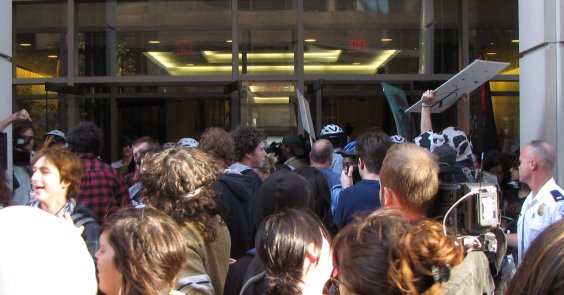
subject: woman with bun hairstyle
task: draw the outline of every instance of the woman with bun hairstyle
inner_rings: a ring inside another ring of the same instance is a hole
[[[99,282],[99,289],[107,295],[125,295],[182,294],[174,290],[176,278],[186,262],[187,248],[179,228],[173,220],[165,214],[153,208],[144,208],[142,209],[123,209],[110,216],[101,229],[100,248],[96,254]]]
[[[402,219],[399,213],[391,209],[379,209],[363,220],[358,219],[339,232],[334,241],[334,264],[336,269],[333,280],[339,288],[341,295],[353,294],[364,295],[377,293],[382,294],[442,294],[441,283],[447,280],[450,276],[450,268],[460,263],[464,256],[462,246],[456,243],[454,238],[444,235],[440,224],[434,221],[426,220],[414,225]]]

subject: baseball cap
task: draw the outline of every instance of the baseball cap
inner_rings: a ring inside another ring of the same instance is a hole
[[[301,156],[305,155],[305,153],[303,141],[300,136],[290,133],[284,136],[282,140],[282,143],[287,146],[291,147],[296,155]]]
[[[357,141],[351,141],[341,150],[337,151],[337,153],[347,157],[357,157],[357,153],[356,148]]]
[[[66,143],[66,140],[65,133],[59,130],[51,130],[44,135],[44,139],[46,139],[49,137],[53,137],[54,140],[62,143]]]

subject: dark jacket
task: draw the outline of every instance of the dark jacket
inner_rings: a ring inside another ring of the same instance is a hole
[[[257,183],[257,179],[251,175],[238,173],[232,170],[225,170],[219,176],[218,180],[214,183],[213,187],[217,191],[221,201],[227,207],[226,222],[231,238],[231,246],[230,257],[236,259],[242,256],[245,252],[254,247],[254,237],[258,224],[256,209],[258,191],[261,183]]]

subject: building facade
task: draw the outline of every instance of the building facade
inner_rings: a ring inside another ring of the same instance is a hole
[[[309,100],[314,125],[318,131],[325,123],[337,123],[350,129],[352,137],[369,128],[378,127],[391,134],[396,134],[395,123],[382,88],[384,82],[404,91],[410,104],[417,102],[424,89],[434,89],[480,56],[488,60],[508,62],[510,66],[491,81],[492,99],[500,147],[506,142],[518,141],[523,135],[523,108],[520,104],[519,57],[525,46],[520,40],[518,1],[496,0],[290,0],[280,1],[258,0],[105,0],[14,1],[3,4],[3,30],[12,35],[12,43],[3,38],[0,44],[0,73],[6,85],[1,102],[3,115],[24,107],[30,111],[39,137],[51,128],[67,131],[80,120],[93,120],[104,130],[106,146],[102,157],[107,161],[118,159],[120,137],[150,135],[163,142],[174,141],[182,137],[198,137],[205,128],[215,125],[229,129],[239,125],[252,125],[264,129],[273,140],[290,131],[301,131],[297,106],[297,90]],[[474,131],[478,131],[484,118],[479,91],[475,91],[466,110],[471,116]],[[434,123],[439,126],[456,124],[456,108],[436,116]],[[413,133],[417,133],[419,116],[412,116]]]

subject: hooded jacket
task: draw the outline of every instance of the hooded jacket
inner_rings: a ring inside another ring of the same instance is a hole
[[[234,170],[226,169],[220,173],[218,180],[214,183],[213,187],[217,192],[220,199],[227,209],[226,222],[231,238],[231,248],[230,257],[236,259],[242,256],[248,250],[254,248],[254,236],[258,227],[257,212],[257,197],[260,185],[252,175],[242,174]]]

